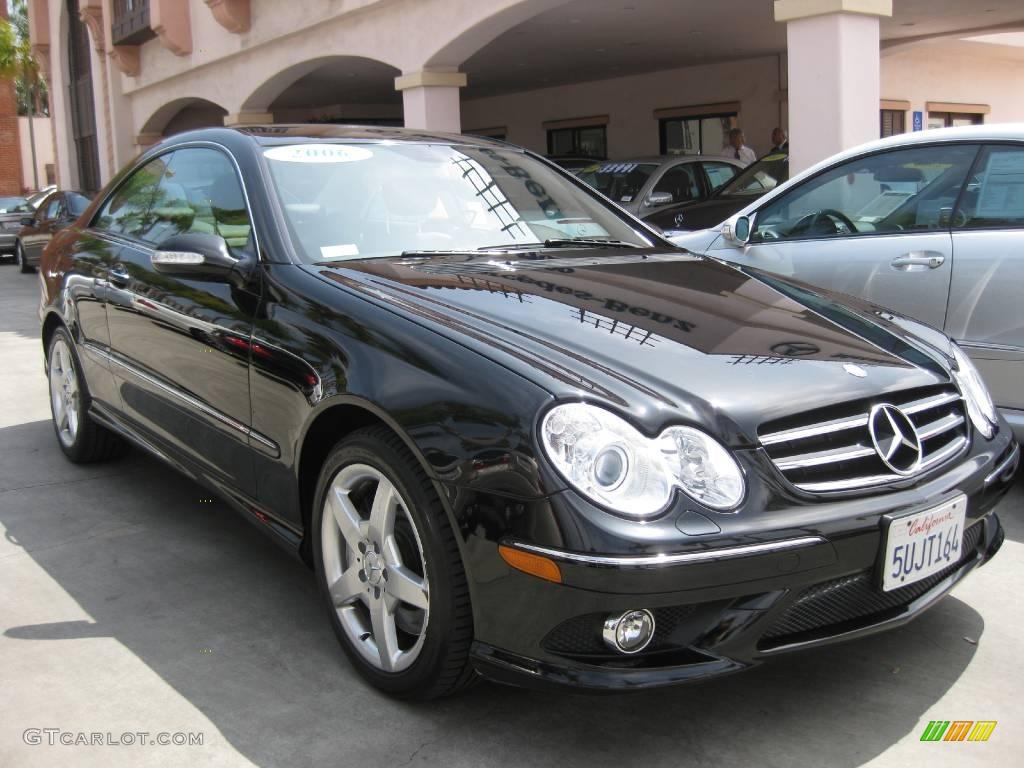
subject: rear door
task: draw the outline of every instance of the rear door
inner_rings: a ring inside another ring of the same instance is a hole
[[[953,246],[954,260],[946,332],[959,341],[978,366],[1000,408],[1018,410],[1017,417],[1024,421],[1024,144],[1005,143],[986,146],[979,156],[953,219]]]
[[[953,210],[978,149],[976,145],[940,145],[888,150],[841,163],[774,198],[757,211],[751,243],[723,253],[726,258],[794,277],[826,288],[873,301],[940,328],[944,326],[953,265],[952,239],[950,225]]]
[[[206,146],[179,148],[158,158],[164,167],[143,222],[124,241],[110,275],[112,286],[108,312],[114,368],[127,417],[159,444],[167,445],[215,483],[251,494],[254,490],[251,456],[248,449],[250,425],[249,364],[251,331],[259,296],[225,283],[179,278],[156,272],[150,259],[154,251],[167,237],[192,232],[221,235],[238,253],[254,248],[251,221],[235,166],[226,151]]]

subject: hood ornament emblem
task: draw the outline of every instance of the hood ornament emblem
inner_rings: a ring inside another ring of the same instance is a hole
[[[912,474],[919,468],[922,458],[922,445],[915,426],[902,410],[892,404],[883,403],[874,406],[870,412],[868,426],[874,449],[884,465],[897,474],[904,476]]]
[[[846,372],[852,376],[860,378],[864,378],[868,375],[865,369],[855,364],[850,363],[846,363],[842,366]]]

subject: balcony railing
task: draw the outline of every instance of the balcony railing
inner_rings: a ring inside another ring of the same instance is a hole
[[[138,45],[156,36],[150,26],[150,0],[113,0],[112,40],[114,45]]]

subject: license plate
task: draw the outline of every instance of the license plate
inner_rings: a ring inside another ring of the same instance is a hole
[[[916,582],[959,562],[962,552],[966,505],[966,497],[962,495],[929,510],[890,520],[886,536],[885,553],[883,563],[883,591],[890,591]]]

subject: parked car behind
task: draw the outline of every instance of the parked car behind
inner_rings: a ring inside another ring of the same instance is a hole
[[[31,215],[35,211],[26,198],[13,196],[9,197],[0,197],[0,255],[17,256],[18,246],[18,233],[22,226],[22,220],[27,216]]]
[[[481,675],[512,684],[630,691],[735,672],[785,652],[876,632],[910,621],[998,551],[1005,534],[993,509],[1011,486],[1020,451],[969,361],[943,333],[781,278],[686,253],[537,155],[487,139],[384,128],[278,125],[183,132],[149,149],[118,175],[74,225],[57,234],[43,256],[40,311],[55,439],[75,463],[108,459],[127,438],[203,484],[313,567],[327,617],[344,651],[363,678],[388,693],[425,698],[456,692]]]
[[[1024,126],[1018,124],[941,129],[892,137],[852,149],[825,161],[765,195],[714,229],[675,238],[676,242],[692,250],[772,272],[794,277],[835,291],[861,297],[944,330],[958,341],[978,366],[996,402],[1020,439],[1024,437]]]
[[[645,222],[658,228],[670,237],[682,232],[704,229],[716,225],[788,179],[788,150],[766,155],[744,169],[736,176],[706,199],[684,202],[641,215]]]
[[[574,171],[577,176],[634,215],[642,216],[678,203],[705,200],[718,188],[734,177],[743,167],[739,161],[731,158],[695,155],[658,156],[621,161],[595,163]]]
[[[32,214],[23,216],[20,222],[22,226],[17,235],[16,252],[16,259],[23,273],[32,273],[39,262],[42,252],[56,233],[73,223],[86,209],[91,201],[91,196],[78,191],[54,191],[43,200]]]

